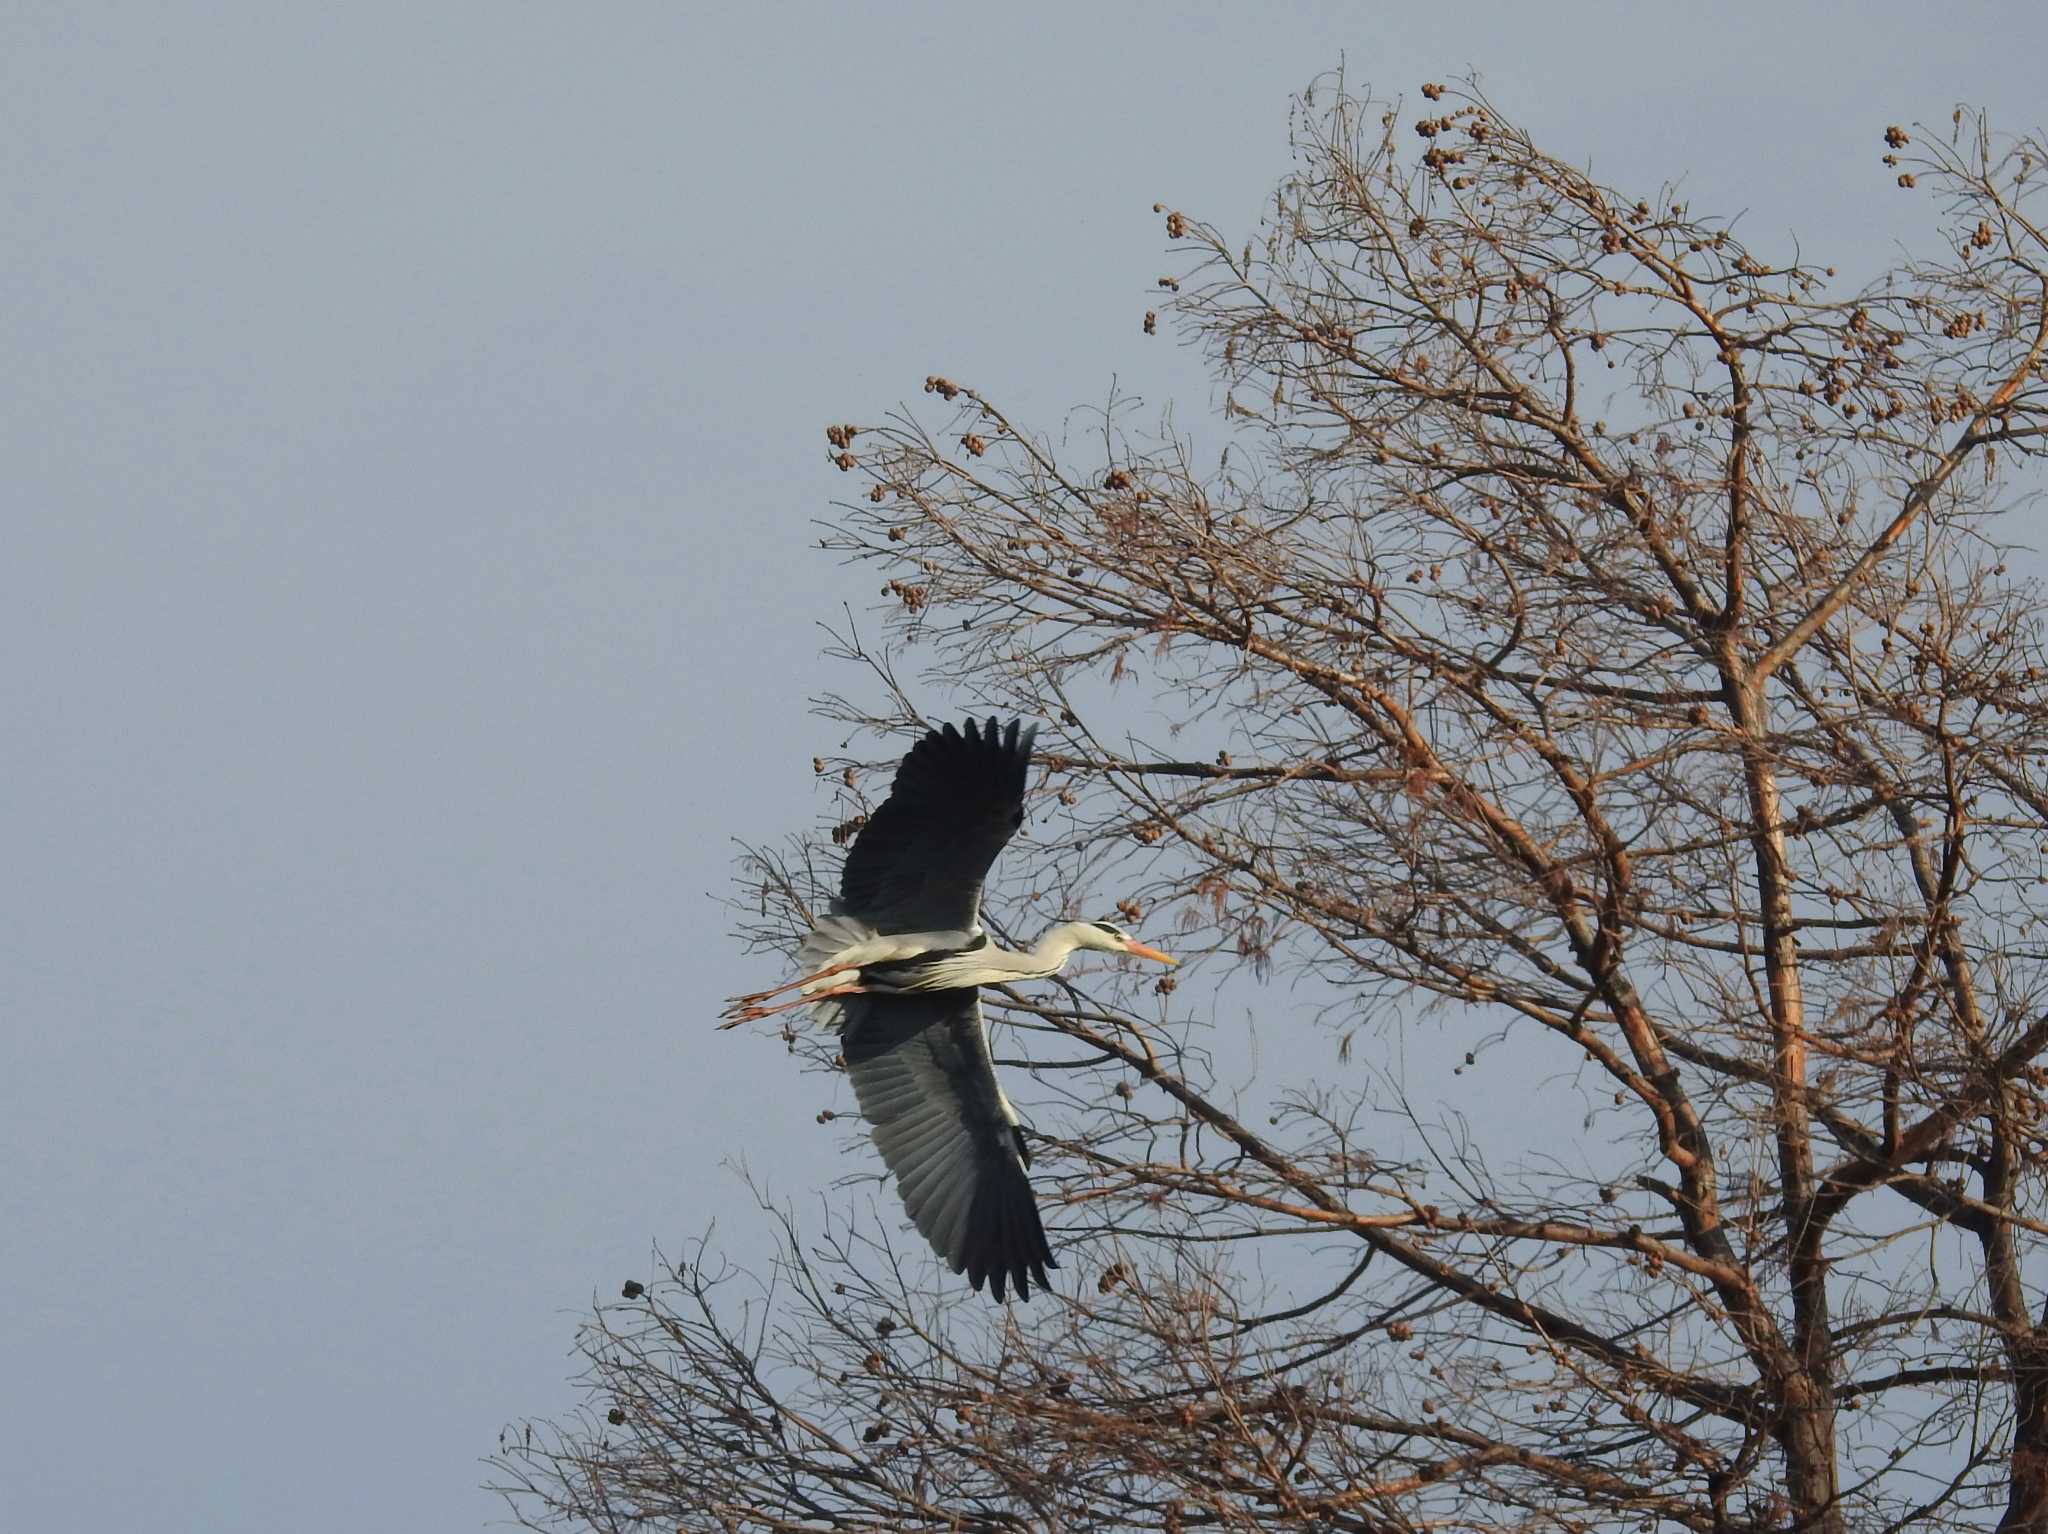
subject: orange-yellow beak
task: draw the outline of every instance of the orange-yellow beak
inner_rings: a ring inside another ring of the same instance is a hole
[[[1132,942],[1126,951],[1135,956],[1156,961],[1169,966],[1176,966],[1179,961],[1171,956],[1152,948]]]

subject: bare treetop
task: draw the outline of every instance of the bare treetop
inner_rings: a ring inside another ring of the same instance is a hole
[[[889,700],[830,707],[886,734],[920,725],[902,669],[938,713],[970,700],[1042,717],[1036,886],[991,889],[992,918],[1069,905],[1107,881],[1215,962],[1145,1004],[1123,991],[993,1004],[1025,1026],[1064,1266],[1098,1274],[1054,1312],[1002,1325],[956,1317],[880,1231],[791,1241],[775,1308],[740,1321],[699,1258],[590,1334],[594,1393],[642,1392],[624,1433],[584,1432],[506,1464],[539,1508],[623,1529],[612,1486],[682,1527],[1551,1529],[2048,1528],[2048,1337],[2040,1241],[2048,971],[2035,913],[2048,872],[2047,723],[2038,596],[2005,553],[2048,420],[2048,240],[2034,219],[2043,146],[1994,138],[1978,119],[1871,129],[1887,192],[1931,220],[1930,251],[1849,292],[1833,268],[1753,247],[1669,190],[1623,193],[1544,153],[1478,93],[1432,85],[1398,109],[1330,81],[1297,104],[1294,166],[1250,240],[1162,207],[1181,264],[1161,309],[1210,360],[1231,446],[1206,470],[1184,438],[1139,439],[1120,410],[1061,444],[1009,418],[991,392],[932,376],[939,415],[831,428],[833,462],[861,481],[826,543],[884,582],[885,637],[856,645]],[[1395,1036],[1440,1037],[1420,1000],[1537,1070],[1518,1106],[1547,1137],[1502,1160],[1384,1063]],[[1182,1005],[1235,966],[1295,983],[1262,991],[1258,1075],[1219,1078],[1203,1011]],[[762,857],[756,937],[789,931],[819,884],[806,853]],[[1268,1253],[1294,1277],[1284,1303],[1261,1277]],[[831,1436],[864,1421],[885,1430],[858,1450]],[[857,793],[864,762],[819,760]]]

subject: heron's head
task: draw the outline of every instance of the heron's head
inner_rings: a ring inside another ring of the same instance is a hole
[[[1179,963],[1175,958],[1142,944],[1121,927],[1106,921],[1095,921],[1075,924],[1080,947],[1114,953],[1127,954],[1156,961],[1171,966]]]

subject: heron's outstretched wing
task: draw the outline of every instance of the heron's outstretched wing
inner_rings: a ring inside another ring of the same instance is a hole
[[[1031,1281],[1046,1288],[1046,1269],[1055,1267],[1026,1172],[1027,1155],[1021,1134],[996,1079],[975,989],[918,994],[845,996],[834,1003],[841,1010],[843,1051],[857,1099],[914,1224],[955,1273],[964,1272],[976,1290],[988,1279],[995,1299],[1003,1299],[1007,1283],[1021,1300],[1029,1297]]]
[[[883,933],[972,930],[977,924],[981,889],[989,867],[1022,822],[1024,791],[1035,730],[1014,720],[1005,728],[992,718],[982,725],[969,721],[963,730],[950,724],[927,734],[903,758],[889,796],[858,833],[842,873],[840,907]]]

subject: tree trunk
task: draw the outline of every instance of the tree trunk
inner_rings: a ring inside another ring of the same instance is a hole
[[[1847,1534],[1847,1525],[1839,1502],[1834,1405],[1831,1392],[1803,1372],[1787,1382],[1785,1418],[1778,1438],[1785,1455],[1786,1489],[1794,1510],[1792,1527],[1815,1534]]]
[[[2038,1330],[2009,1346],[2013,1363],[2016,1419],[2007,1508],[1997,1528],[2011,1533],[2048,1534],[2048,1341]]]

